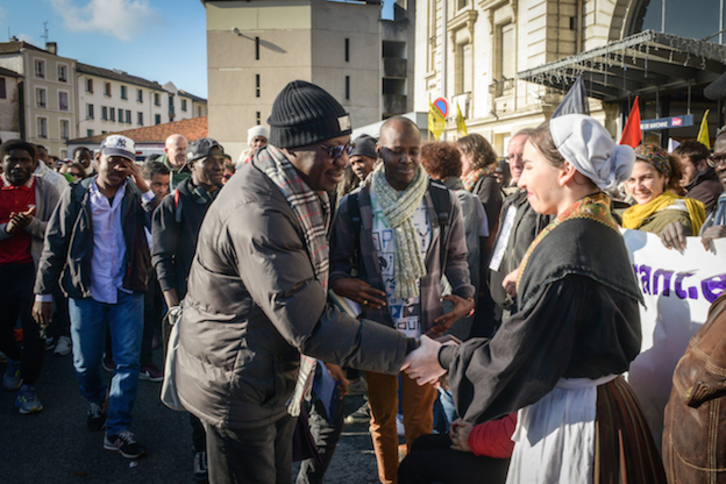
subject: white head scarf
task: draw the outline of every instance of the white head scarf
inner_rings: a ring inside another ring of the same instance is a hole
[[[634,150],[629,146],[616,144],[604,126],[590,116],[578,114],[570,114],[552,118],[549,123],[551,133],[555,146],[566,161],[570,162],[579,172],[590,179],[600,188],[604,190],[611,190],[616,188],[619,183],[626,180],[630,177],[635,160]]]
[[[248,129],[248,137],[247,141],[248,145],[252,142],[253,138],[257,136],[262,136],[269,140],[269,132],[267,128],[261,125],[257,125]]]

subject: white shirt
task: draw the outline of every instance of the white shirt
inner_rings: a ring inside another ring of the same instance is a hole
[[[109,202],[109,199],[101,193],[94,179],[89,191],[92,216],[93,238],[93,252],[91,264],[91,297],[98,302],[113,304],[118,303],[118,290],[130,291],[122,289],[123,278],[125,266],[124,262],[127,249],[125,243],[121,217],[121,206],[128,181],[124,182],[115,194],[112,206]]]
[[[387,305],[391,313],[395,328],[403,333],[408,338],[420,339],[421,333],[421,318],[420,297],[401,299],[393,297],[396,284],[394,276],[395,272],[395,239],[394,232],[387,223],[383,215],[382,209],[378,202],[372,189],[370,193],[373,216],[372,231],[373,244],[377,254],[382,278],[387,296]],[[412,216],[415,229],[419,236],[419,243],[422,256],[424,260],[432,239],[431,227],[428,217],[428,212],[425,197]]]

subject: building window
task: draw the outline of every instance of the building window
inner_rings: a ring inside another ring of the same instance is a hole
[[[456,45],[455,56],[455,90],[457,95],[469,92],[472,90],[472,47],[471,43],[468,42]]]
[[[515,63],[516,43],[514,32],[514,24],[510,22],[497,27],[497,47],[496,51],[497,57],[495,66],[496,66],[494,75],[495,79],[501,82],[508,79],[514,79],[516,75]]]
[[[0,77],[0,99],[7,99],[6,85],[6,81],[4,77]]]
[[[261,123],[261,113],[262,112],[258,111],[256,113],[256,125],[260,125]]]
[[[155,114],[155,125],[161,124],[161,114]]]
[[[181,110],[185,112],[187,111],[187,101],[186,99],[182,99],[181,102]]]
[[[469,0],[458,0],[458,9],[463,9],[469,6]]]
[[[60,64],[59,64],[57,68],[58,70],[58,81],[61,82],[67,82],[67,71],[68,69],[66,65]]]
[[[108,97],[111,97],[112,93],[112,89],[111,84],[110,82],[106,82],[105,84],[104,82],[104,95]]]
[[[345,57],[345,62],[349,62],[350,58],[350,40],[351,39],[347,38],[345,40],[345,53],[344,51]]]
[[[160,94],[158,93],[154,93],[154,104],[157,106],[161,106]]]
[[[86,92],[91,93],[91,95],[94,91],[93,90],[93,79],[86,79]]]
[[[258,60],[260,59],[260,39],[259,37],[255,37],[255,59]]]
[[[114,107],[110,107],[109,110],[109,115],[110,121],[116,122],[116,111]]]
[[[68,99],[69,97],[67,92],[62,92],[62,91],[58,93],[59,97],[59,109],[65,111],[69,110],[69,106]]]
[[[173,94],[169,94],[168,98],[169,104],[169,112],[172,118],[175,111],[174,100],[174,96]]]
[[[43,60],[35,60],[35,76],[38,78],[45,78],[45,61]]]
[[[261,94],[261,83],[260,74],[256,74],[255,76],[256,80],[256,97],[259,98]]]
[[[127,124],[131,124],[132,122],[131,117],[132,119],[131,110],[127,110],[125,111],[126,115],[126,122]]]
[[[345,76],[345,99],[348,100],[350,99],[350,76]]]
[[[41,88],[36,88],[36,101],[37,107],[41,107],[43,108],[47,107],[46,90]]]
[[[120,88],[121,95],[121,99],[126,100],[127,100],[127,86],[123,85],[121,85]]]
[[[69,139],[70,137],[70,122],[67,120],[60,120],[60,137],[65,140]]]
[[[102,120],[108,120],[108,109],[106,106],[102,106],[101,119]]]
[[[143,92],[141,89],[137,89],[137,102],[142,103],[143,103]]]
[[[94,119],[94,105],[92,104],[87,104],[87,119]]]
[[[62,159],[66,159],[68,158],[67,153],[67,149],[61,149],[60,152],[60,158]]]
[[[143,121],[143,113],[141,112],[137,112],[137,125],[143,126],[144,122]]]
[[[201,106],[198,106],[197,111],[197,115],[198,117],[202,116],[202,110]]]
[[[37,117],[37,123],[38,137],[41,138],[48,138],[48,122],[47,118],[43,117],[39,117],[38,119]]]
[[[94,130],[92,129],[87,129],[87,137],[91,137],[94,136]]]

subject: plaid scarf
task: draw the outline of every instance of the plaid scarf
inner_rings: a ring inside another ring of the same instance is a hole
[[[280,190],[293,210],[303,230],[306,245],[317,279],[327,292],[329,266],[329,246],[327,238],[331,212],[329,200],[326,192],[314,193],[300,177],[297,171],[281,151],[273,146],[268,145],[265,149],[258,150],[252,162],[267,175]]]

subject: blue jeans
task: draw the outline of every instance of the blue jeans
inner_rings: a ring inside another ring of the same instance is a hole
[[[448,433],[448,430],[451,423],[458,418],[458,417],[451,392],[440,387],[438,389],[438,397],[434,404],[434,433],[444,434]]]
[[[106,429],[107,435],[114,435],[129,428],[131,421],[131,413],[138,389],[139,364],[143,329],[143,293],[129,294],[119,291],[117,304],[101,303],[92,299],[69,299],[69,308],[73,346],[74,364],[79,380],[81,393],[90,403],[102,404],[106,396],[106,382],[102,375],[101,365],[105,343],[106,327],[110,331],[115,368],[108,397]]]

